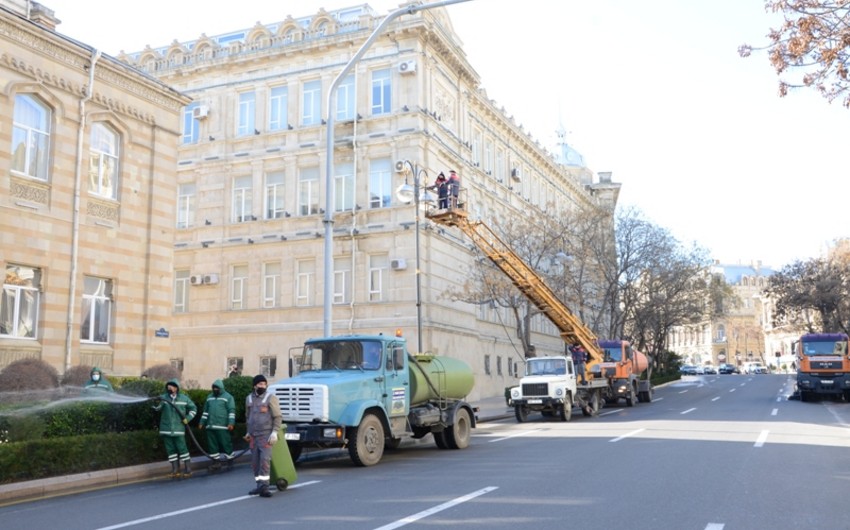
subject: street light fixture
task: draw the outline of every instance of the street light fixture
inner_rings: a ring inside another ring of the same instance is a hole
[[[405,160],[405,182],[397,188],[396,195],[399,201],[409,204],[412,200],[415,205],[415,261],[416,303],[417,317],[418,353],[423,352],[421,294],[420,221],[420,203],[432,205],[436,203],[434,196],[425,189],[420,189],[420,174],[424,174],[427,183],[427,172],[411,163],[409,160]],[[414,175],[412,188],[407,180],[407,167]]]

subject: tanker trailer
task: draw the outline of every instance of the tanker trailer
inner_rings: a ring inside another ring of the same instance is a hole
[[[468,446],[475,421],[474,409],[464,400],[474,385],[472,370],[466,363],[449,357],[408,353],[405,338],[380,335],[349,335],[307,340],[300,354],[289,362],[292,377],[274,383],[269,388],[278,398],[286,430],[285,437],[294,460],[298,459],[304,450],[346,447],[353,462],[360,467],[379,463],[385,448],[396,449],[404,438],[421,438],[431,433],[439,449],[461,449]]]
[[[599,340],[599,346],[603,353],[603,361],[593,366],[594,376],[609,380],[609,387],[605,397],[606,402],[610,404],[616,403],[620,399],[625,399],[627,406],[633,406],[636,401],[649,403],[652,399],[652,389],[649,380],[641,379],[641,375],[648,369],[648,360],[646,356],[631,346],[628,341],[620,340]]]

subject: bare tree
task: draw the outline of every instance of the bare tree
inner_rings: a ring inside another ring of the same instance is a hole
[[[746,44],[739,47],[739,54],[743,57],[749,57],[754,50],[766,51],[770,61],[779,76],[779,96],[785,96],[791,88],[812,87],[830,102],[841,97],[844,107],[850,107],[850,80],[848,76],[848,61],[850,57],[850,4],[845,0],[768,0],[764,3],[767,11],[783,14],[783,23],[777,28],[771,29],[768,35],[768,44],[762,47],[755,47]],[[794,80],[789,76],[797,76]]]

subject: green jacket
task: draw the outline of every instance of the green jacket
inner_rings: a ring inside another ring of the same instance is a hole
[[[86,382],[83,389],[83,393],[113,392],[114,390],[111,384],[98,367],[94,367],[90,374],[90,380]],[[97,381],[94,379],[95,373],[99,376]]]
[[[180,387],[177,379],[172,379],[166,385],[173,385],[177,387],[177,392],[174,398],[167,391],[160,396],[161,401],[154,406],[154,410],[161,411],[160,425],[159,434],[167,436],[185,436],[184,418],[189,422],[197,415],[197,407],[187,394],[180,392]]]
[[[211,392],[208,396],[204,406],[204,411],[198,424],[211,429],[226,430],[229,425],[235,425],[235,401],[232,395],[225,390],[221,380],[215,380],[212,386],[221,390],[218,396]]]

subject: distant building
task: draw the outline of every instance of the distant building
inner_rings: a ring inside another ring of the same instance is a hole
[[[456,169],[466,192],[465,205],[474,216],[493,223],[510,216],[540,216],[579,206],[605,208],[612,217],[620,186],[609,175],[597,182],[586,166],[566,166],[529,138],[486,94],[443,7],[403,16],[390,24],[341,84],[334,98],[333,251],[333,285],[324,285],[324,213],[327,191],[325,126],[329,88],[344,66],[383,19],[365,4],[243,29],[121,55],[121,59],[189,95],[194,100],[183,108],[178,169],[172,200],[176,199],[171,334],[171,362],[184,369],[184,376],[206,384],[237,363],[245,374],[262,373],[275,378],[287,377],[290,350],[323,332],[323,291],[333,291],[332,326],[334,334],[404,331],[412,350],[417,350],[417,273],[421,282],[422,349],[467,360],[476,372],[476,395],[500,395],[523,369],[512,314],[487,305],[473,306],[445,295],[450,287],[460,285],[476,262],[472,244],[457,230],[438,227],[421,217],[420,266],[416,265],[415,208],[396,197],[398,186],[415,181],[411,169],[420,169],[421,184],[432,184],[438,173]],[[537,354],[563,352],[564,345],[555,328],[541,315],[532,324]]]
[[[139,375],[145,367],[170,360],[170,348],[166,335],[171,323],[174,225],[173,216],[177,190],[175,182],[180,111],[190,100],[164,84],[84,44],[55,32],[58,21],[51,10],[35,2],[2,0],[0,4],[0,218],[0,263],[5,273],[0,305],[0,369],[19,358],[32,357],[43,359],[61,371],[78,364],[96,365],[111,373]]]

